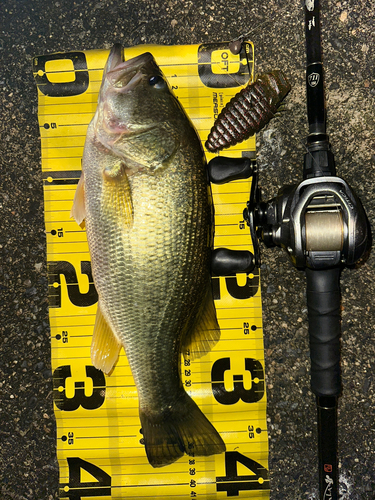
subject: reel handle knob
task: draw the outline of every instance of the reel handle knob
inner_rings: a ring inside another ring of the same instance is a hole
[[[208,176],[211,183],[220,185],[234,180],[247,179],[253,175],[253,168],[251,159],[247,157],[237,158],[233,158],[221,156],[217,156],[210,161],[207,166]]]
[[[245,250],[233,250],[225,248],[217,248],[212,252],[211,263],[211,269],[214,275],[219,276],[226,276],[233,275],[237,273],[251,273],[255,267],[254,255],[249,251]]]

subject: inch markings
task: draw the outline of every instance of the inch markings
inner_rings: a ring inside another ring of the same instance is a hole
[[[215,500],[250,492],[254,500],[267,499],[269,487],[267,456],[268,448],[265,409],[264,361],[259,269],[247,274],[212,278],[214,295],[222,338],[214,349],[201,359],[192,361],[189,366],[181,362],[182,382],[222,435],[227,445],[227,453],[213,457],[184,457],[163,470],[151,468],[145,456],[139,419],[137,394],[126,356],[122,351],[112,374],[107,376],[91,365],[90,346],[98,298],[93,281],[85,233],[70,218],[71,205],[81,173],[81,158],[87,125],[95,110],[102,71],[109,51],[73,51],[65,54],[53,54],[34,58],[34,75],[39,91],[39,116],[42,141],[42,169],[45,199],[54,401],[58,430],[57,446],[60,469],[60,499],[78,500],[82,498],[197,498]],[[243,43],[244,49],[239,55],[231,55],[226,42],[193,46],[172,47],[144,46],[124,49],[127,59],[147,50],[154,51],[156,59],[196,127],[203,144],[212,125],[215,113],[253,76],[253,49],[251,44]],[[250,191],[250,182],[246,180],[212,188],[215,207],[216,246],[252,250],[250,235],[241,216]],[[238,156],[247,151],[256,152],[254,138],[227,152],[229,156]]]

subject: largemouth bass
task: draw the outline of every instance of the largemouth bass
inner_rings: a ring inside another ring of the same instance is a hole
[[[96,112],[88,128],[83,157],[82,175],[77,188],[72,213],[79,225],[85,222],[95,284],[99,297],[98,308],[91,349],[92,364],[108,374],[116,362],[120,349],[124,347],[138,392],[140,418],[147,456],[151,466],[158,467],[172,463],[186,452],[190,455],[211,455],[226,450],[222,438],[184,389],[180,375],[181,353],[190,348],[192,355],[202,356],[219,338],[219,330],[211,290],[209,267],[212,219],[204,155],[197,133],[167,83],[165,78],[149,52],[124,62],[121,46],[115,45],[111,51],[104,71]]]

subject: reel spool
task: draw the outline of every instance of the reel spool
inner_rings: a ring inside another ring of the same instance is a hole
[[[305,232],[306,250],[307,252],[318,251],[343,251],[344,235],[344,221],[340,210],[332,211],[313,211],[308,208],[305,215]]]

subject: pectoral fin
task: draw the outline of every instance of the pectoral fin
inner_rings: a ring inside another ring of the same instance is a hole
[[[104,182],[102,194],[102,203],[103,211],[122,224],[126,226],[132,225],[133,221],[133,207],[131,190],[127,174],[126,173],[126,167],[121,161],[110,167],[104,170]]]
[[[111,371],[118,358],[122,345],[106,321],[101,311],[100,303],[99,301],[91,346],[91,359],[94,366],[107,374]]]
[[[85,196],[84,181],[84,176],[83,171],[78,183],[73,202],[73,205],[71,210],[70,217],[75,219],[78,225],[80,225],[83,229],[84,225],[84,220],[86,217]]]
[[[191,333],[185,338],[183,351],[184,357],[187,350],[189,351],[191,360],[201,357],[212,349],[220,339],[220,328],[217,320],[216,311],[213,298],[211,286],[209,286],[205,302],[194,328]]]

